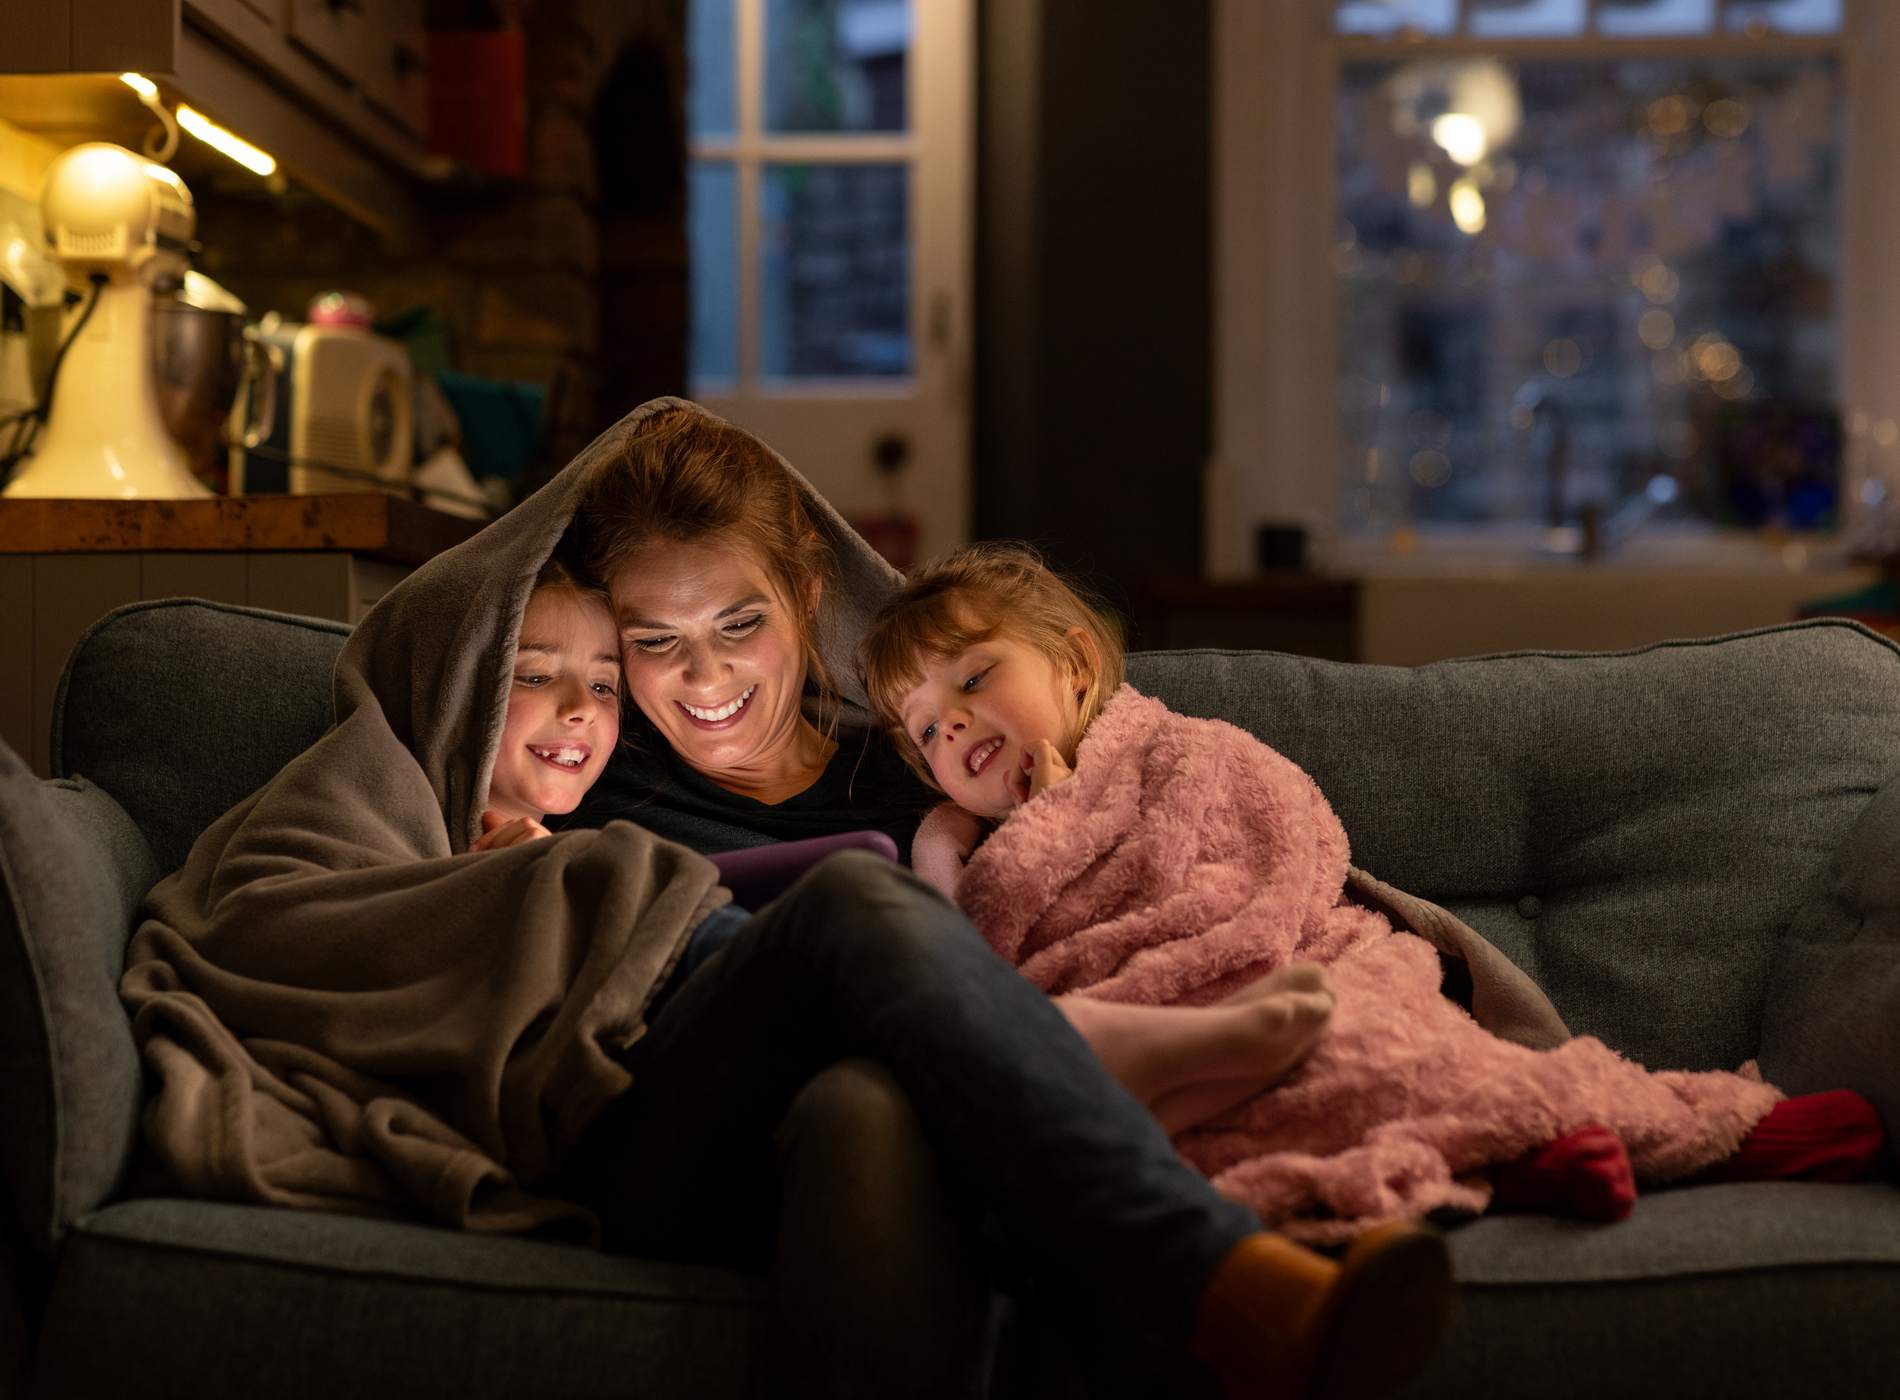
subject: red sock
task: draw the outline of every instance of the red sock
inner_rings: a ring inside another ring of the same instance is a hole
[[[1608,1223],[1628,1217],[1637,1195],[1627,1151],[1620,1139],[1607,1127],[1591,1124],[1577,1129],[1514,1162],[1494,1170],[1493,1208],[1502,1211],[1555,1213]]]
[[[1870,1102],[1851,1090],[1835,1090],[1782,1100],[1764,1117],[1734,1155],[1703,1173],[1701,1181],[1750,1181],[1783,1179],[1843,1182],[1865,1179],[1876,1171],[1886,1140],[1878,1113]]]

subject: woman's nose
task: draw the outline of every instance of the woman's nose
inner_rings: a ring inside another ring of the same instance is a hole
[[[713,682],[718,679],[720,667],[710,651],[697,647],[684,648],[681,671],[681,680],[689,686]]]

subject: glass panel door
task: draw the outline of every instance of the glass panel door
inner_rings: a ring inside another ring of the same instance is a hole
[[[965,0],[691,0],[689,233],[692,271],[691,394],[710,407],[761,434],[893,556],[932,554],[967,539],[969,308],[973,187],[973,8]]]

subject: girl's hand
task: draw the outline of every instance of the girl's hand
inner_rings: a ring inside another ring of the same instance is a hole
[[[1028,800],[1071,777],[1074,771],[1049,740],[1038,740],[1025,755],[1022,763],[1027,776],[1027,791],[1023,800]]]
[[[527,816],[506,820],[491,809],[482,814],[483,833],[471,846],[470,850],[481,851],[500,849],[547,837],[552,834],[539,822]]]

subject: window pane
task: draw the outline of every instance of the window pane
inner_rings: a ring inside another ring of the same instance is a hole
[[[909,375],[913,365],[909,312],[909,259],[907,233],[908,169],[902,164],[767,165],[762,190],[761,373],[768,377],[880,377]]]
[[[1825,34],[1839,32],[1843,13],[1841,0],[1730,0],[1725,12],[1725,24],[1732,30],[1746,30],[1759,26],[1786,33]]]
[[[1467,0],[1469,32],[1479,37],[1571,37],[1583,32],[1588,10],[1586,0]]]
[[[1449,34],[1457,27],[1458,0],[1339,0],[1335,8],[1335,28],[1340,34],[1389,35],[1408,29],[1431,34]]]
[[[687,41],[688,69],[688,103],[691,135],[695,137],[730,136],[736,131],[736,95],[735,0],[690,0]]]
[[[691,318],[689,353],[690,376],[696,385],[738,378],[738,320],[737,183],[735,167],[729,162],[694,161],[689,172],[688,211]]]
[[[1714,27],[1716,0],[1598,0],[1597,30],[1606,36],[1695,35],[1709,33]]]
[[[765,124],[771,132],[899,132],[906,128],[906,78],[912,31],[910,0],[767,0],[765,46]]]
[[[1337,119],[1340,414],[1346,524],[1376,528],[1408,521],[1578,523],[1587,513],[1628,526],[1653,513],[1739,525],[1827,526],[1836,518],[1838,474],[1841,80],[1832,57],[1543,60],[1511,66],[1490,58],[1347,64],[1342,73]]]

